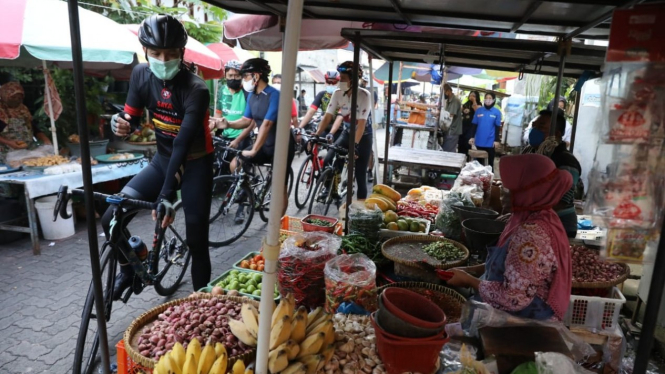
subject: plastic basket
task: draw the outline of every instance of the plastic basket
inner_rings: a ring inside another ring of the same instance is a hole
[[[151,374],[153,369],[146,367],[142,366],[134,362],[131,358],[127,353],[125,349],[124,340],[122,339],[116,344],[117,356],[117,374],[136,374],[140,373]]]
[[[260,252],[250,252],[250,253],[246,255],[243,257],[233,265],[233,269],[242,271],[246,271],[258,273],[262,273],[262,272],[255,270],[248,269],[240,267],[241,262],[245,260],[249,261],[252,258],[262,253]]]
[[[594,297],[585,296],[571,295],[570,303],[564,319],[564,324],[569,327],[573,327],[578,326],[605,330],[614,329],[618,324],[621,308],[626,301],[626,299],[617,287],[613,287],[609,298]]]
[[[281,224],[281,234],[283,234],[283,231],[289,231],[291,235],[297,233],[304,232],[301,221],[302,218],[292,217],[286,215],[282,217]],[[335,226],[334,234],[341,236],[343,233],[343,228],[342,224],[338,222]]]
[[[247,273],[251,275],[258,274],[263,274],[260,272],[253,271],[246,269],[230,269],[219,276],[213,279],[208,285],[211,289],[219,282],[229,276],[231,271],[235,270],[241,272]],[[256,300],[260,300],[261,298],[260,296],[239,292],[239,295],[248,297]],[[279,301],[281,296],[277,296],[274,300]],[[229,291],[228,289],[224,288],[225,291]]]

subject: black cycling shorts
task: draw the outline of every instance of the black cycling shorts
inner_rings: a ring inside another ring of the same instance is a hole
[[[274,149],[272,147],[267,149],[264,145],[254,156],[248,159],[252,164],[257,165],[262,165],[269,164],[273,167]],[[288,150],[287,159],[287,166],[291,166],[292,163],[295,156],[295,142],[292,135],[290,137],[289,146]],[[253,146],[249,146],[244,150],[251,150]],[[285,184],[288,184],[288,178],[285,178]]]

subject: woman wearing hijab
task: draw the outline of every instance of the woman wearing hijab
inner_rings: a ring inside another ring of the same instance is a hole
[[[458,152],[467,155],[470,148],[469,143],[470,139],[474,136],[472,123],[476,110],[481,107],[480,99],[480,95],[478,91],[471,91],[466,102],[462,105],[462,134],[459,139],[458,144]]]
[[[492,169],[494,165],[495,149],[499,144],[500,133],[498,129],[501,125],[501,112],[495,107],[496,99],[494,93],[489,92],[485,94],[483,106],[476,110],[472,122],[473,127],[471,131],[473,136],[468,142],[471,146],[475,145],[478,150],[486,151],[488,154],[488,162]]]
[[[572,179],[569,173],[558,169],[550,159],[542,155],[530,154],[502,157],[501,162],[503,185],[511,191],[513,213],[502,234],[496,247],[489,248],[486,263],[476,267],[452,269],[454,276],[447,283],[455,287],[472,287],[482,301],[518,317],[540,320],[562,321],[569,305],[572,277],[572,269],[568,238],[559,218],[552,209],[571,186]],[[473,277],[469,273],[484,273],[480,278]]]

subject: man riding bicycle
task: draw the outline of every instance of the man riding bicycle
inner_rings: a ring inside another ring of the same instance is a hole
[[[317,94],[306,114],[302,119],[298,128],[301,131],[305,131],[304,130],[313,117],[317,110],[321,109],[321,112],[325,114],[333,94],[338,88],[338,84],[340,80],[340,74],[337,70],[326,71],[325,78],[326,84],[325,89]],[[327,135],[333,127],[339,128],[344,117],[337,116],[334,124],[325,129],[325,134]],[[341,133],[338,131],[334,136],[335,141]]]
[[[339,89],[333,93],[325,115],[319,125],[316,135],[321,136],[337,112],[343,117],[344,130],[335,142],[336,146],[348,148],[349,138],[353,137],[355,144],[355,152],[356,156],[354,172],[358,188],[357,199],[365,199],[367,195],[367,170],[372,148],[373,137],[372,127],[367,125],[367,121],[370,111],[371,100],[369,91],[361,88],[357,89],[356,128],[355,134],[350,134],[351,101],[355,86],[358,82],[352,82],[352,73],[354,66],[353,61],[347,61],[337,67],[340,77]],[[328,152],[325,159],[325,165],[331,165],[335,152]],[[334,125],[327,137],[331,142],[338,126]],[[324,188],[320,195],[324,196],[328,195]],[[334,165],[339,170],[343,169],[343,165]],[[358,67],[360,77],[362,74],[362,69]]]
[[[220,130],[222,125],[221,117],[230,121],[234,121],[241,118],[245,110],[248,93],[242,89],[242,78],[240,71],[242,64],[236,60],[230,60],[225,65],[225,72],[226,84],[222,89],[218,104],[220,109],[216,110],[213,118],[210,118],[210,128]],[[222,139],[232,143],[242,133],[242,129],[226,128],[221,133]],[[242,144],[236,143],[234,148],[246,148],[249,144],[249,139],[244,139]]]
[[[208,125],[209,92],[203,80],[191,72],[183,62],[184,50],[188,37],[183,25],[174,17],[167,15],[153,15],[143,21],[138,33],[148,64],[138,64],[133,70],[124,111],[113,116],[111,123],[114,134],[121,137],[129,136],[142,122],[144,108],[148,110],[149,117],[154,124],[158,151],[149,165],[127,183],[121,192],[124,196],[135,199],[162,203],[167,210],[161,225],[164,229],[173,222],[175,215],[173,204],[177,199],[177,192],[180,188],[186,223],[186,239],[192,255],[191,275],[194,291],[202,288],[210,281],[211,267],[208,246],[208,221],[211,203],[213,150],[211,134]],[[125,259],[120,258],[121,269],[114,286],[114,300],[120,299],[124,290],[130,286],[134,277],[134,271]],[[102,218],[102,226],[107,237],[113,213],[110,207]],[[157,215],[153,209],[153,220]]]
[[[243,151],[242,156],[247,158],[249,162],[256,165],[272,163],[276,144],[276,125],[278,113],[280,92],[268,84],[271,69],[266,59],[255,58],[245,61],[241,69],[243,87],[249,94],[243,117],[235,121],[229,121],[223,120],[222,128],[245,128],[239,136],[240,141],[248,137],[253,130],[254,126],[258,126],[259,131],[254,144]],[[287,167],[291,166],[295,153],[295,142],[292,135],[289,140],[287,163]],[[285,188],[284,197],[284,214],[288,205],[288,192]],[[238,159],[234,158],[231,164],[231,170],[235,171],[238,166]],[[289,178],[285,178],[286,185]]]

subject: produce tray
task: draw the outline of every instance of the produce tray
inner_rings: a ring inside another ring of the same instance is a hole
[[[134,339],[137,334],[142,330],[142,328],[157,319],[157,316],[170,307],[181,304],[187,301],[191,301],[201,299],[209,299],[214,296],[207,294],[199,294],[196,296],[189,297],[171,301],[160,305],[149,310],[142,314],[131,323],[124,333],[123,337],[124,345],[124,349],[133,367],[139,367],[151,372],[157,363],[155,360],[143,356],[131,345],[135,344]],[[229,365],[232,366],[235,361],[240,360],[247,362],[254,359],[256,352],[257,351],[253,350],[245,354],[229,357]],[[225,296],[217,296],[218,299],[227,300],[241,303],[244,302],[249,302],[253,305],[258,308],[259,302],[243,297]],[[134,374],[130,370],[128,373]]]
[[[300,233],[304,232],[301,221],[302,218],[292,217],[286,215],[282,217],[281,224],[281,230],[285,230],[294,233]],[[342,224],[338,222],[335,227],[334,235],[343,236],[343,228]]]
[[[255,256],[260,254],[262,252],[250,252],[250,253],[246,255],[238,261],[233,265],[233,269],[243,271],[258,273],[263,273],[256,270],[247,269],[240,267],[240,263],[245,260],[249,261],[251,258]]]
[[[606,288],[610,288],[614,286],[622,283],[627,280],[630,275],[630,269],[627,264],[623,263],[619,263],[624,269],[623,275],[616,279],[611,281],[603,282],[572,282],[572,288],[600,288],[598,289]]]
[[[262,272],[258,272],[245,269],[231,269],[228,270],[218,277],[212,280],[208,285],[211,288],[215,286],[219,282],[229,276],[230,272],[234,270],[251,274],[262,274]],[[250,294],[239,292],[239,296],[240,295],[256,300],[260,300],[262,296],[257,296]],[[279,301],[281,297],[277,296],[274,300]],[[229,291],[228,289],[224,288],[225,292]]]
[[[431,221],[426,219],[418,218],[412,218],[410,219],[425,223],[426,229],[425,227],[425,232],[420,232],[400,231],[385,229],[380,229],[380,236],[384,238],[390,238],[411,235],[428,236],[431,228]]]
[[[462,308],[466,302],[466,298],[454,290],[444,286],[423,282],[397,282],[382,286],[377,289],[377,294],[379,297],[384,290],[391,287],[395,287],[407,289],[418,293],[427,298],[439,306],[444,312],[447,318],[447,323],[455,323],[461,318]],[[440,296],[444,295],[446,299],[453,299],[443,301],[433,298],[436,296]],[[426,290],[423,292],[419,292],[422,290]]]
[[[466,263],[469,257],[469,250],[462,244],[456,241],[436,236],[424,235],[409,235],[405,236],[401,236],[390,239],[383,243],[382,248],[382,252],[384,256],[395,263],[411,267],[419,267],[417,262],[424,261],[424,260],[436,268],[445,270],[451,268],[457,267]],[[443,241],[450,242],[458,248],[465,252],[465,254],[460,260],[443,263],[422,251],[416,256],[419,258],[407,259],[397,257],[392,253],[387,251],[388,248],[394,245],[405,243],[431,243],[438,241]]]

